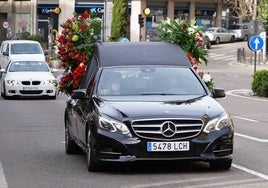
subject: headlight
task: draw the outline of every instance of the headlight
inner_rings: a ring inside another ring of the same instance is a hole
[[[212,131],[215,131],[220,130],[231,125],[232,123],[232,122],[229,115],[226,113],[225,113],[221,115],[220,116],[209,121],[206,125],[204,129],[204,132],[208,133]]]
[[[52,85],[57,86],[57,84],[56,80],[47,80],[43,83],[46,85]]]
[[[129,130],[125,124],[121,122],[116,121],[111,119],[107,119],[103,117],[100,117],[99,120],[99,124],[100,128],[113,132],[116,132],[124,134],[128,134],[129,132]]]
[[[6,83],[11,86],[15,86],[19,84],[20,83],[16,80],[7,80]]]

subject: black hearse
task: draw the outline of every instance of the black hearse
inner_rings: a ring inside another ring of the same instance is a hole
[[[229,169],[232,163],[233,153],[233,140],[234,128],[233,123],[229,115],[214,98],[225,97],[224,90],[216,89],[211,93],[201,78],[192,67],[181,48],[174,44],[159,42],[108,42],[95,44],[92,58],[89,63],[79,89],[73,91],[67,102],[65,113],[65,145],[67,154],[73,154],[83,150],[87,156],[87,167],[89,171],[98,171],[100,166],[104,166],[105,162],[125,162],[151,160],[192,160],[209,162],[211,168]]]

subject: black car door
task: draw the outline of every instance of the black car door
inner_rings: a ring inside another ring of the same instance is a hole
[[[77,123],[76,123],[78,134],[78,138],[82,144],[86,145],[86,134],[87,136],[86,129],[86,124],[89,119],[93,109],[91,101],[92,101],[90,96],[92,96],[92,90],[94,86],[96,75],[98,69],[97,62],[94,56],[93,57],[87,67],[86,71],[80,85],[80,89],[87,89],[87,96],[89,96],[85,99],[79,100],[79,103],[76,109],[77,119]]]

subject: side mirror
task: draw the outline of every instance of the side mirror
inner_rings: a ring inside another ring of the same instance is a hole
[[[225,97],[225,91],[223,89],[217,88],[213,88],[212,94],[213,96],[213,98],[221,98]]]
[[[3,53],[4,56],[9,56],[9,52],[5,51]]]
[[[48,51],[46,50],[44,50],[44,54],[45,56],[48,55]]]
[[[88,98],[87,95],[86,89],[76,89],[78,90],[74,90],[71,95],[72,99],[87,99]]]

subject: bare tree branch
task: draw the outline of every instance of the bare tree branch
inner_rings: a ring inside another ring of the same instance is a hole
[[[257,0],[223,0],[223,4],[231,9],[232,17],[236,18],[247,17],[250,19],[255,19],[257,10]]]

